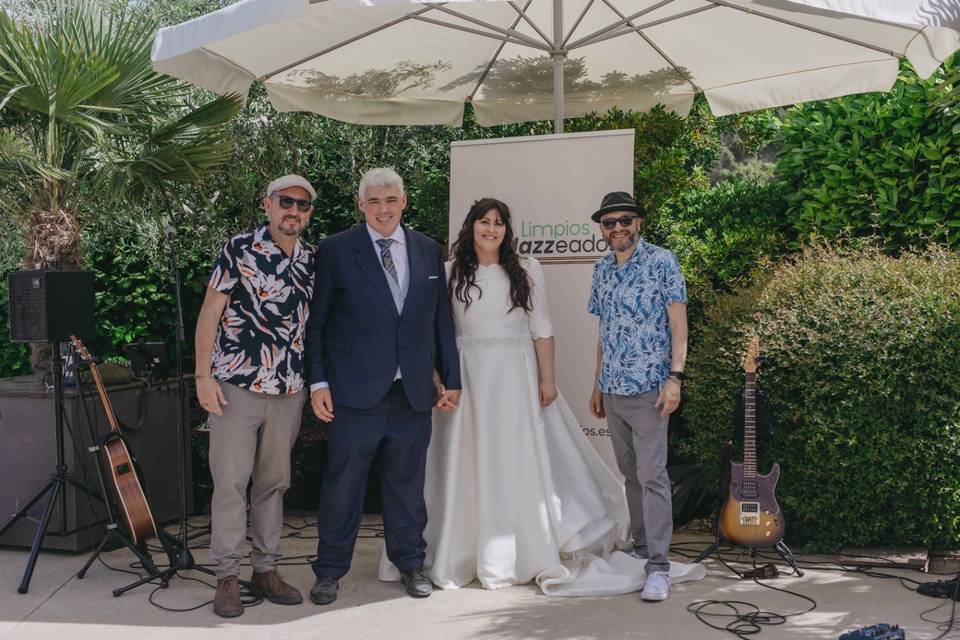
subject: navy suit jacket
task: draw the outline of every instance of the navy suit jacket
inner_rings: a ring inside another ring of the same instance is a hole
[[[372,408],[387,395],[399,365],[406,395],[411,406],[418,411],[429,411],[434,404],[435,396],[432,374],[435,367],[447,389],[461,389],[460,370],[453,321],[440,246],[423,234],[403,227],[409,264],[409,285],[402,314],[398,313],[383,268],[364,223],[320,241],[317,251],[315,288],[306,333],[307,366],[310,384],[323,381],[330,385],[334,408],[339,404],[358,409]]]

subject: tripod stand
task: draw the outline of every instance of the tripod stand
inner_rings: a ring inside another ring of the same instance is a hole
[[[779,556],[791,566],[797,577],[801,577],[805,574],[798,566],[791,551],[781,539],[774,545],[770,547],[777,552]],[[715,539],[704,551],[700,553],[694,561],[694,563],[698,563],[718,552],[721,540],[719,526],[717,526]],[[755,558],[760,547],[739,547],[736,545],[730,545],[736,548],[742,548],[749,551],[751,558]]]
[[[180,536],[178,540],[163,530],[159,531],[159,536],[170,558],[170,566],[113,592],[116,597],[129,590],[156,579],[160,580],[162,586],[166,587],[170,578],[182,571],[194,570],[213,576],[215,572],[196,563],[189,548],[189,537],[187,531],[186,497],[185,440],[184,432],[187,421],[185,416],[186,408],[186,394],[183,370],[182,343],[185,339],[182,311],[181,294],[181,278],[177,261],[176,230],[171,227],[164,230],[169,247],[170,271],[174,281],[175,307],[174,311],[176,375],[178,408],[177,413],[177,439],[179,490],[179,516]]]
[[[54,385],[54,405],[56,436],[56,466],[49,482],[18,511],[0,530],[0,538],[20,520],[27,517],[29,510],[47,495],[48,498],[29,552],[28,560],[17,592],[23,594],[27,593],[42,543],[47,535],[51,517],[55,508],[59,509],[59,529],[49,535],[67,536],[74,532],[67,530],[67,507],[65,491],[68,484],[90,496],[103,499],[69,474],[65,461],[64,446],[64,400],[62,363],[60,357],[59,342],[51,341],[52,352],[51,361],[51,369]]]

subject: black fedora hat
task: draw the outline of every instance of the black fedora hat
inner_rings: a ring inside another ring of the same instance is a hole
[[[622,211],[629,211],[634,212],[641,216],[645,215],[645,211],[637,205],[634,199],[629,193],[621,191],[607,193],[602,199],[601,206],[590,218],[595,222],[599,222],[601,217],[607,213]]]

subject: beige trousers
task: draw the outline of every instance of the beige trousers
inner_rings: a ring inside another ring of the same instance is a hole
[[[306,391],[284,396],[253,392],[224,382],[219,382],[227,403],[221,416],[211,415],[209,419],[210,433],[209,462],[214,484],[212,503],[211,560],[217,564],[217,579],[239,574],[241,561],[244,555],[247,525],[247,489],[252,477],[249,501],[252,546],[251,561],[254,572],[273,570],[281,557],[280,542],[283,523],[283,496],[290,483],[290,454],[299,431]]]

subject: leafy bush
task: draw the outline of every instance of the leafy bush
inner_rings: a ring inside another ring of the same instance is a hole
[[[890,248],[921,245],[931,239],[960,247],[960,135],[955,115],[937,103],[944,93],[944,69],[951,68],[949,62],[929,80],[920,80],[906,64],[891,92],[866,94],[795,106],[788,111],[782,126],[781,153],[777,174],[790,185],[790,215],[800,236],[815,233],[831,238],[847,233],[855,236],[880,235]]]
[[[783,256],[793,232],[785,217],[786,202],[783,183],[760,184],[742,181],[726,181],[709,190],[688,191],[653,215],[644,234],[651,242],[668,248],[676,254],[687,282],[688,292],[688,320],[691,342],[696,343],[705,324],[704,310],[717,296],[747,285],[754,270],[766,267]]]
[[[694,190],[685,192],[652,216],[646,233],[652,241],[668,246],[678,257],[689,286],[707,291],[730,291],[745,284],[752,270],[782,255],[792,231],[786,217],[785,187],[782,183],[759,184],[747,181],[726,181],[709,190]]]
[[[764,359],[759,384],[769,392],[776,425],[775,438],[760,450],[762,472],[776,459],[784,469],[778,495],[785,512],[789,539],[817,548],[834,548],[846,544],[919,544],[955,547],[960,541],[960,307],[960,256],[941,248],[889,258],[878,249],[842,250],[822,248],[807,250],[753,286],[723,297],[707,310],[707,322],[688,359],[689,383],[685,385],[684,426],[672,439],[673,454],[716,462],[721,444],[731,436],[733,396],[742,380],[741,361],[749,336],[759,335]]]
[[[95,278],[97,337],[88,346],[95,355],[106,357],[122,354],[121,345],[134,341],[158,341],[166,344],[172,357],[174,349],[174,281],[169,268],[167,248],[159,227],[155,225],[129,225],[126,229],[102,225],[88,227],[84,232],[88,265]],[[186,341],[183,346],[186,354],[192,353],[193,336],[196,320],[205,290],[205,284],[216,248],[203,246],[193,230],[186,230],[178,239],[178,263],[181,274],[181,298]]]

